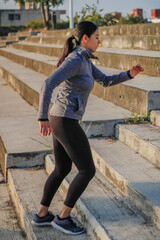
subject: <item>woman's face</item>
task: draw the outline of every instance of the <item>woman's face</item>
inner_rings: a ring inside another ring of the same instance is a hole
[[[86,35],[83,36],[81,43],[82,43],[81,46],[83,46],[87,48],[92,52],[95,52],[98,47],[99,43],[100,45],[99,35],[99,31],[98,29],[89,37]]]
[[[87,45],[85,47],[89,49],[90,49],[91,52],[95,52],[98,47],[100,43],[99,36],[99,30],[98,29],[89,37],[87,37],[87,40],[85,45]]]

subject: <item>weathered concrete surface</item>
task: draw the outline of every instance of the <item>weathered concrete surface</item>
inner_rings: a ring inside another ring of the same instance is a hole
[[[156,126],[160,127],[160,111],[156,110],[158,111],[151,111],[150,118],[151,123]]]
[[[28,31],[24,31],[22,32],[12,32],[8,33],[8,37],[13,36],[21,36],[19,37],[30,36],[37,35],[37,34],[41,32],[39,31],[34,31],[30,32]]]
[[[141,74],[133,79],[122,84],[114,86],[107,88],[105,88],[98,84],[96,84],[92,92],[94,94],[97,96],[129,110],[133,112],[143,113],[147,113],[151,110],[155,109],[159,109],[160,89],[160,77],[154,77]],[[48,76],[54,70],[57,62],[57,58],[39,54],[35,54],[31,52],[26,52],[21,50],[17,50],[12,48],[0,50],[1,54],[15,62],[16,62],[34,70],[42,73]],[[111,75],[120,73],[120,70],[98,66],[99,69],[107,75]],[[37,102],[37,96],[35,92],[34,95],[35,102]],[[26,89],[28,90],[23,93],[26,95],[30,89]],[[3,62],[3,60],[0,61]]]
[[[115,135],[117,139],[124,143],[134,150],[137,154],[138,153],[153,164],[160,168],[160,131],[159,127],[154,126],[150,124],[145,124],[129,125],[125,124],[123,125],[116,125],[115,131]]]
[[[0,40],[13,41],[13,42],[16,41],[23,40],[26,38],[23,36],[2,36],[1,38],[0,36]]]
[[[152,24],[154,23],[149,23],[147,24],[125,24],[119,25],[119,24],[114,26],[100,27],[100,33],[104,35],[159,35],[160,33],[160,23]]]
[[[39,170],[33,169],[28,170],[18,169],[14,170],[9,170],[8,177],[8,183],[14,205],[15,205],[17,213],[20,219],[20,222],[22,227],[26,233],[28,239],[35,239],[39,240],[42,239],[48,240],[52,239],[57,240],[66,240],[70,239],[71,240],[75,239],[80,240],[85,240],[89,239],[86,234],[81,235],[77,236],[66,235],[56,230],[52,226],[40,227],[32,226],[31,221],[34,214],[37,213],[42,195],[43,191],[43,187],[47,177],[47,175],[44,169]],[[61,207],[63,203],[62,197],[57,193],[53,200],[51,204],[50,209],[54,214],[58,214]]]
[[[130,69],[133,65],[140,64],[143,66],[144,70],[144,74],[150,75],[153,76],[160,76],[160,55],[158,51],[151,51],[139,50],[115,49],[99,48],[95,54],[99,59],[96,61],[97,65],[116,68],[123,70],[125,70]]]
[[[103,136],[114,136],[114,125],[119,122],[124,122],[126,117],[131,116],[131,112],[115,105],[97,97],[91,94],[89,98],[87,106],[86,111],[83,118],[83,125],[88,137]],[[4,58],[3,59],[3,63],[0,64],[3,68],[1,72],[1,76],[8,81],[15,89],[20,95],[37,109],[38,109],[39,99],[39,93],[43,82],[46,77],[43,75],[26,68]],[[52,104],[58,90],[58,89],[53,92]],[[13,66],[14,63],[14,68]]]
[[[160,237],[160,232],[155,227],[151,227],[147,222],[137,211],[130,202],[119,193],[97,170],[97,175],[92,180],[87,187],[87,188],[78,201],[75,208],[76,216],[80,218],[83,221],[82,219],[86,219],[87,228],[89,232],[91,232],[93,236],[91,239],[108,239],[127,240],[140,239],[138,240],[147,239],[154,238],[158,240]],[[75,168],[67,177],[60,188],[60,191],[64,199],[67,191],[68,185],[72,180],[76,173]],[[47,172],[51,172],[53,168],[53,164],[52,162],[53,156],[46,156],[46,168]],[[106,236],[101,234],[103,234],[102,230],[106,232]],[[82,206],[86,207],[81,210]]]
[[[101,139],[99,140],[92,139],[88,141],[91,143],[93,157],[95,162],[96,166],[106,178],[110,180],[112,184],[116,186],[123,194],[125,196],[132,201],[135,206],[146,215],[148,219],[152,222],[160,229],[160,175],[159,169],[156,168],[142,157],[136,153],[130,148],[119,141]]]
[[[46,31],[48,30],[44,31],[42,31],[36,35],[42,37],[46,37],[50,36],[52,37],[54,36],[58,36],[56,35],[63,37],[69,37],[74,33],[74,29],[65,29],[61,30],[52,30]]]
[[[148,24],[124,24],[120,25],[120,24],[113,26],[109,26],[99,27],[100,35],[105,35],[103,36],[110,35],[150,35],[159,35],[160,33],[160,23],[154,23],[156,24],[150,23]],[[41,31],[39,34],[39,36],[53,36],[57,35],[62,36],[67,36],[67,37],[72,35],[74,31],[74,29],[66,29],[64,30],[57,30]]]
[[[0,41],[0,49],[2,47],[6,47],[6,41],[2,40],[4,41]]]
[[[60,57],[61,55],[63,45],[44,44],[43,45],[39,43],[40,44],[36,43],[24,42],[20,44],[20,43],[13,44],[13,47],[17,49],[24,50],[29,52],[33,52],[42,54],[50,56]]]
[[[0,163],[2,167],[3,173],[6,176],[6,168],[11,167],[24,167],[35,166],[44,164],[44,156],[48,150],[49,153],[52,148],[51,140],[50,137],[45,138],[40,135],[39,131],[39,127],[37,119],[37,111],[31,106],[9,86],[8,86],[4,80],[0,79],[0,133]]]
[[[15,210],[13,206],[10,198],[8,189],[6,184],[4,183],[0,183],[0,239],[3,240],[25,240],[26,238],[24,233],[20,227],[19,220],[16,215]]]
[[[0,47],[7,47],[7,46],[17,42],[19,41],[10,41],[6,40],[8,41],[2,40],[4,41],[0,41]]]
[[[2,182],[3,184],[5,180],[4,179],[1,168],[0,170],[0,185]]]
[[[150,35],[152,36],[146,35],[147,36],[137,35],[134,36],[130,35],[123,35],[105,36],[101,35],[100,38],[101,44],[100,42],[100,47],[112,48],[129,49],[135,49],[150,50],[159,51],[160,49],[160,36],[156,35]],[[54,35],[56,36],[48,37],[43,37],[37,36],[27,37],[25,40],[25,42],[29,42],[45,44],[60,44],[64,45],[65,41],[66,41],[67,37],[62,37],[58,35]]]
[[[12,48],[6,48],[2,49],[4,50],[0,49],[1,56],[3,56],[15,62],[33,70],[37,72],[44,73],[42,74],[48,75],[52,73],[56,68],[56,66],[58,59],[57,57],[53,57],[45,55],[32,53],[33,52],[27,52],[20,50],[19,50]]]
[[[101,42],[100,47],[112,48],[129,49],[137,49],[148,50],[159,51],[160,49],[160,36],[156,35],[151,36],[145,35],[147,36],[138,35],[134,36],[130,35],[129,36],[124,35],[122,36],[118,35],[114,35],[114,36],[105,36],[100,37]],[[60,45],[60,42],[59,43]]]
[[[148,75],[155,76],[160,76],[160,60],[159,51],[148,51],[142,50],[120,49],[98,48],[95,55],[99,58],[99,59],[95,61],[97,65],[121,69],[122,70],[128,70],[134,65],[139,63],[143,66],[145,70],[144,73]],[[27,42],[25,43],[17,43],[13,44],[14,48],[15,48],[27,51],[44,54],[46,55],[60,57],[62,50],[63,45],[45,44],[31,43]]]
[[[40,44],[60,44],[64,45],[65,41],[66,41],[67,37],[62,37],[58,35],[56,36],[45,37],[39,36],[35,36],[27,37],[25,40],[25,42],[42,43]]]

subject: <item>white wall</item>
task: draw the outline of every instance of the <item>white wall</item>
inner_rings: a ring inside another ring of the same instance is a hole
[[[40,10],[0,10],[0,25],[1,27],[16,26],[22,26],[27,25],[25,24],[31,20],[36,19],[42,19],[42,15]],[[9,20],[9,14],[20,14],[20,20]]]

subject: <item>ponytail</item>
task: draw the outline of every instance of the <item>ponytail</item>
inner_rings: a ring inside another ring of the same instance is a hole
[[[75,45],[72,40],[76,38],[72,35],[72,36],[67,39],[64,45],[63,49],[62,54],[57,64],[57,69],[59,67],[68,55],[72,52]]]

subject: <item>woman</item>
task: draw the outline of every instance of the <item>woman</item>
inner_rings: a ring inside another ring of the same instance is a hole
[[[57,68],[45,81],[42,87],[41,91],[39,107],[39,118],[40,132],[45,136],[52,134],[55,158],[55,168],[46,181],[39,211],[34,217],[32,223],[39,226],[52,224],[56,228],[66,233],[73,234],[79,234],[84,232],[84,228],[77,225],[70,216],[71,211],[77,200],[81,195],[87,186],[89,182],[93,177],[95,173],[95,168],[88,140],[84,132],[78,122],[82,119],[89,94],[94,85],[94,80],[106,87],[117,84],[130,79],[137,75],[140,72],[144,69],[139,65],[132,67],[132,69],[113,76],[107,76],[94,66],[90,59],[91,58],[96,58],[93,54],[96,50],[100,42],[98,27],[93,22],[87,21],[83,21],[76,26],[74,35],[68,38],[64,46],[62,55],[57,64]],[[52,199],[64,178],[71,171],[72,162],[76,165],[78,172],[69,187],[67,195],[59,215],[55,216],[50,212],[48,210]],[[50,121],[48,118],[48,110],[53,90],[53,89],[59,85],[60,85],[56,99],[53,106],[50,111]],[[76,44],[72,43],[74,39]]]

